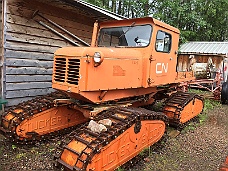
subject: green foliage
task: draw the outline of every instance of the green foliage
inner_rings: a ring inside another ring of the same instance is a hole
[[[207,0],[209,1],[197,0],[192,1],[186,0],[157,0],[159,4],[156,11],[153,16],[180,29],[181,33],[181,42],[190,41],[224,41],[228,39],[228,33],[226,27],[228,23],[228,15],[227,11],[228,5],[228,0]]]
[[[150,105],[150,110],[156,111],[157,112],[161,111],[161,110],[163,106],[163,105],[162,101],[157,101],[152,105]]]
[[[87,0],[87,2],[94,4],[100,7],[104,8],[113,12],[129,18],[144,17],[148,15],[163,21],[171,25],[180,29],[181,33],[180,39],[181,43],[188,41],[228,41],[228,31],[227,27],[228,23],[228,0],[196,0],[192,1],[188,0],[140,0],[111,0],[107,1],[103,0]]]
[[[16,155],[16,159],[19,159],[26,156],[26,153],[20,153]]]
[[[125,170],[120,167],[115,170],[117,171],[123,171]]]
[[[221,107],[221,105],[218,101],[207,99],[205,99],[204,104],[204,108],[203,113],[206,113],[204,114],[208,113],[208,112],[216,107]]]
[[[221,106],[220,102],[213,100],[205,98],[204,101],[204,107],[203,111],[199,116],[199,121],[201,125],[207,118],[208,111],[209,113],[211,109],[212,110],[216,107],[221,107]],[[195,93],[199,95],[203,95],[207,94],[210,95],[210,92],[198,90],[196,89],[189,89],[189,92]]]
[[[12,145],[12,148],[13,150],[17,148],[17,146],[16,145]]]
[[[198,115],[198,118],[199,124],[203,124],[208,118],[208,113],[212,110],[217,107],[221,107],[221,106],[220,102],[214,100],[208,99],[205,98],[204,101],[204,108],[202,113]],[[187,126],[186,126],[182,132],[182,133],[191,130],[189,131],[193,131],[198,124],[191,123]],[[211,94],[210,93],[210,92],[198,90],[196,89],[189,89],[189,92],[195,93],[199,95]]]
[[[208,118],[206,113],[203,113],[199,115],[199,123],[201,124],[205,122],[207,118]]]
[[[144,156],[147,152],[149,148],[148,146],[148,148],[144,148],[139,154],[140,156]]]
[[[50,147],[49,150],[49,152],[51,152],[55,151],[55,147]]]
[[[194,131],[196,126],[198,125],[192,122],[191,122],[186,126],[185,126],[183,130],[182,129],[181,133],[185,133],[189,131]]]

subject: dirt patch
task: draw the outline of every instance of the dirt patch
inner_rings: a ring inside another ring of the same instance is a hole
[[[30,170],[57,170],[55,169],[57,168],[53,167],[54,162],[53,159],[54,151],[60,141],[60,138],[42,142],[38,143],[34,145],[22,145],[14,144],[10,142],[2,136],[0,138],[0,170],[3,171],[9,171]]]
[[[124,170],[162,171],[176,171],[184,171],[189,170],[193,171],[202,170],[213,171],[218,170],[219,165],[223,162],[228,154],[228,106],[220,106],[208,112],[206,121],[201,124],[196,123],[191,124],[176,137],[172,138],[168,137],[167,141],[162,141],[154,145],[146,151],[141,153],[140,154],[137,159],[137,163],[130,168]],[[60,143],[61,137],[57,137],[51,140],[38,143],[34,145],[21,145],[13,144],[0,135],[0,171],[44,170],[46,171],[57,170],[53,166],[53,160],[54,150],[58,145]],[[195,124],[199,125],[195,127]]]
[[[142,160],[138,164],[138,166],[135,166],[133,170],[156,171],[184,171],[188,170],[195,171],[201,170],[214,171],[218,170],[221,163],[225,161],[226,156],[228,156],[228,106],[223,106],[213,109],[207,113],[207,117],[206,121],[202,124],[198,124],[198,126],[189,126],[184,130],[175,138],[169,138],[165,145],[162,148],[154,150],[152,147],[150,155],[147,159],[148,163]]]

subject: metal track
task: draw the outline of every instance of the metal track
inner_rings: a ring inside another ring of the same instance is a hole
[[[0,131],[2,131],[6,137],[13,141],[14,141],[21,144],[25,144],[34,142],[38,140],[43,140],[48,137],[55,134],[55,132],[53,132],[44,136],[39,137],[39,139],[35,136],[30,139],[22,138],[16,134],[16,129],[19,124],[24,120],[43,111],[47,110],[55,106],[53,102],[55,99],[68,98],[64,93],[60,92],[54,92],[43,96],[41,96],[31,100],[24,102],[21,103],[16,106],[10,108],[3,114],[1,118],[1,122]],[[8,115],[10,115],[10,119],[6,119]]]
[[[202,101],[204,101],[203,97],[200,96],[194,93],[182,92],[178,92],[173,94],[164,102],[163,111],[164,113],[169,112],[173,113],[174,117],[171,119],[169,119],[169,124],[178,128],[181,129],[185,126],[185,123],[180,123],[181,113],[185,106],[191,101],[196,98]],[[175,110],[172,110],[166,109],[166,107],[170,107]]]
[[[56,162],[56,166],[62,169],[66,168],[71,170],[82,171],[86,170],[87,166],[91,161],[94,155],[101,152],[101,149],[116,139],[120,135],[124,132],[134,124],[135,124],[134,131],[136,133],[140,132],[141,126],[141,121],[146,120],[161,120],[167,123],[168,121],[167,117],[163,113],[159,112],[150,111],[142,108],[135,108],[129,107],[127,108],[116,108],[103,112],[95,117],[94,120],[97,121],[105,119],[110,119],[114,121],[112,126],[108,128],[108,130],[99,134],[90,131],[87,127],[89,122],[85,123],[79,128],[71,133],[62,141],[61,145],[57,148],[55,158]],[[64,150],[67,150],[74,154],[78,156],[76,163],[73,167],[63,161],[61,158]],[[73,140],[82,143],[86,148],[80,152],[79,152],[66,146]],[[92,141],[88,141],[89,138]],[[80,167],[77,165],[81,165]]]

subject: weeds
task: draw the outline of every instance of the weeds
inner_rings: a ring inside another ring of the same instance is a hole
[[[163,105],[162,101],[156,101],[154,105],[152,107],[151,105],[151,110],[158,112],[161,111],[161,110],[163,106]]]
[[[208,119],[208,113],[212,110],[217,107],[221,107],[221,105],[218,101],[207,99],[205,99],[204,102],[204,108],[201,114],[198,115],[198,119],[199,123],[190,122],[184,129],[181,133],[189,131],[194,131],[196,126],[201,125]],[[203,94],[209,93],[201,90],[191,89],[189,89],[189,92],[195,93],[201,95],[205,95]]]
[[[16,159],[19,159],[26,156],[26,153],[20,153],[16,155]]]
[[[16,145],[12,145],[12,148],[13,150],[17,148],[17,146]]]
[[[51,152],[55,151],[55,147],[51,147],[53,148],[49,148],[49,152]]]
[[[145,155],[147,152],[149,148],[145,148],[138,154],[141,156],[145,156]]]
[[[207,114],[211,111],[209,110],[212,110],[217,107],[221,107],[221,104],[217,101],[212,100],[208,99],[205,99],[204,103],[204,107],[203,111],[199,116],[199,121],[201,125],[203,123],[207,120],[208,116]]]
[[[216,107],[221,107],[221,106],[220,102],[213,100],[209,99],[205,99],[204,102],[204,107],[203,112],[199,115],[200,123],[202,123],[207,119],[207,115],[209,111],[214,109]],[[199,95],[203,95],[208,94],[211,92],[205,91],[204,91],[196,89],[189,89],[189,92],[195,93]]]
[[[120,167],[115,170],[117,171],[123,171],[125,170]]]
[[[205,99],[204,104],[204,108],[203,113],[208,113],[208,111],[214,109],[216,107],[221,107],[221,105],[218,101],[207,99]]]

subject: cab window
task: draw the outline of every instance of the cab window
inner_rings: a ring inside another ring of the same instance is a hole
[[[131,26],[114,27],[106,28],[102,28],[99,33],[98,44],[98,46],[113,47],[117,47],[121,46],[128,47],[146,47],[149,45],[151,37],[152,30],[152,26],[150,25],[136,25],[133,22]]]
[[[156,51],[161,52],[169,53],[171,49],[171,35],[168,33],[162,31],[158,31],[157,33],[155,47]]]

